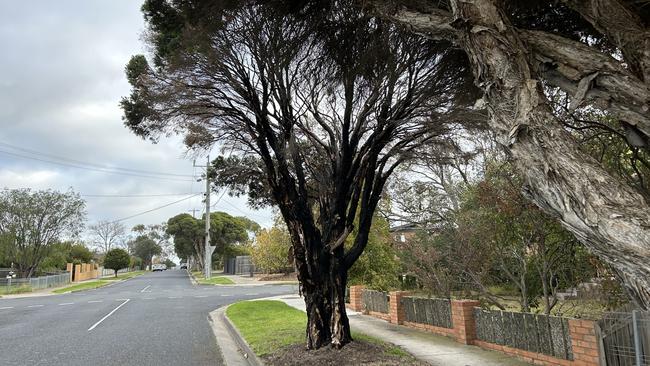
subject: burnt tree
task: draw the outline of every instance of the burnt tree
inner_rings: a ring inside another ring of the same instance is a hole
[[[278,207],[291,236],[294,261],[307,311],[307,348],[314,349],[329,344],[339,348],[352,340],[344,302],[347,272],[364,251],[373,216],[387,179],[398,165],[412,158],[420,147],[446,143],[445,135],[459,123],[473,116],[473,112],[457,107],[464,104],[471,81],[466,57],[443,42],[435,42],[403,31],[394,25],[369,16],[346,4],[323,8],[318,19],[270,5],[248,4],[229,8],[184,8],[189,2],[147,1],[144,8],[149,25],[149,37],[156,51],[152,68],[143,56],[135,56],[127,67],[127,75],[133,86],[132,95],[122,101],[127,126],[140,135],[155,138],[162,133],[183,133],[190,148],[208,148],[215,144],[231,154],[229,161],[247,161],[239,167],[230,163],[228,174],[264,178],[264,184],[250,190],[258,197],[270,196],[268,200]],[[343,245],[353,229],[357,231],[353,245],[346,250]],[[241,180],[220,183],[238,189]]]

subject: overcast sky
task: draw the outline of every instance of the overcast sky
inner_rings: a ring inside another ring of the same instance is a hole
[[[123,126],[118,104],[121,97],[130,93],[123,69],[131,55],[145,52],[146,48],[141,39],[144,25],[140,9],[141,1],[131,0],[89,1],[83,0],[0,1],[0,147],[0,188],[22,188],[66,190],[70,188],[83,195],[148,195],[177,194],[173,196],[149,197],[84,197],[87,202],[88,224],[100,219],[115,220],[134,215],[179,200],[204,189],[204,183],[194,182],[189,176],[193,174],[192,161],[178,137],[164,138],[157,144],[142,140]],[[178,213],[201,208],[203,198],[199,196],[122,222],[127,225],[159,223]],[[265,226],[272,224],[272,211],[252,211],[245,204],[245,200],[224,196],[213,209],[239,216],[245,215]],[[137,174],[146,171],[187,176],[165,175],[166,179],[117,174],[70,167],[70,164],[93,169],[104,167],[136,170],[119,172]],[[212,194],[212,202],[218,201],[220,194]],[[42,160],[57,161],[57,165]]]

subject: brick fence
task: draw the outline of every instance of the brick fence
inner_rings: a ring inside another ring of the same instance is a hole
[[[450,337],[461,343],[476,346],[509,354],[528,362],[540,365],[553,366],[599,366],[598,344],[595,329],[596,325],[593,321],[573,319],[568,319],[568,332],[569,338],[568,342],[572,352],[568,359],[557,358],[550,355],[513,347],[507,345],[493,343],[478,339],[477,334],[477,320],[475,316],[475,309],[479,306],[479,302],[474,300],[451,300],[450,304],[452,320],[452,327],[448,328],[426,324],[406,321],[407,318],[402,299],[410,294],[408,292],[400,291],[389,292],[389,314],[368,312],[363,305],[363,286],[350,286],[350,301],[348,305],[350,309],[383,319],[392,323],[426,331]]]
[[[101,277],[101,273],[98,269],[94,263],[87,263],[77,264],[67,263],[67,270],[70,274],[71,278],[71,282],[75,282],[84,281],[90,279],[95,279]]]

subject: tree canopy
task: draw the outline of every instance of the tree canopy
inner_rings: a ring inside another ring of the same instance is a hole
[[[83,230],[85,218],[85,202],[78,194],[71,191],[64,193],[50,190],[40,191],[33,191],[29,189],[17,189],[0,191],[0,235],[3,239],[3,246],[7,245],[6,250],[11,253],[21,275],[31,277],[34,273],[47,253],[48,248],[63,239],[77,236]]]
[[[129,267],[130,263],[130,257],[127,251],[123,249],[119,248],[115,248],[108,251],[104,258],[104,267],[110,269],[114,270],[115,277],[117,277],[118,270]]]

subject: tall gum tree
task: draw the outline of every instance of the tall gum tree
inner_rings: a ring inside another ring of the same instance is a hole
[[[191,6],[192,2],[148,1],[143,8],[149,27],[148,36],[155,49],[154,66],[150,67],[144,56],[135,56],[127,66],[127,76],[133,85],[132,95],[122,101],[126,125],[140,135],[155,138],[162,133],[182,133],[189,148],[207,148],[217,143],[232,154],[231,158],[249,162],[231,174],[247,174],[246,167],[262,177],[272,203],[278,207],[291,237],[294,261],[307,311],[306,347],[313,349],[329,344],[339,348],[352,340],[344,302],[347,273],[366,247],[373,215],[388,177],[399,164],[410,159],[421,146],[442,144],[444,135],[462,121],[473,118],[475,113],[455,106],[462,105],[471,81],[465,56],[443,43],[422,38],[376,18],[368,17],[345,2],[317,9],[320,17],[314,18],[270,4],[256,5],[251,2],[230,7]],[[344,243],[353,230],[357,234],[347,251]]]
[[[629,143],[648,150],[650,138],[650,80],[649,76],[650,41],[647,10],[633,7],[633,2],[614,0],[567,0],[563,2],[572,12],[562,11],[572,19],[555,32],[517,27],[512,19],[526,7],[510,13],[505,7],[516,1],[474,0],[452,0],[448,2],[426,1],[405,6],[379,1],[371,2],[376,12],[428,38],[450,40],[466,52],[470,60],[476,83],[483,91],[490,117],[488,123],[514,158],[527,183],[527,194],[538,206],[553,214],[589,248],[617,271],[633,298],[644,308],[650,309],[650,206],[640,193],[625,184],[582,151],[552,112],[543,90],[543,83],[559,87],[572,97],[572,107],[589,106],[603,109],[620,120]],[[581,37],[569,37],[561,33],[580,21],[589,22],[583,29],[593,28]],[[614,47],[604,50],[588,43],[600,37]]]

